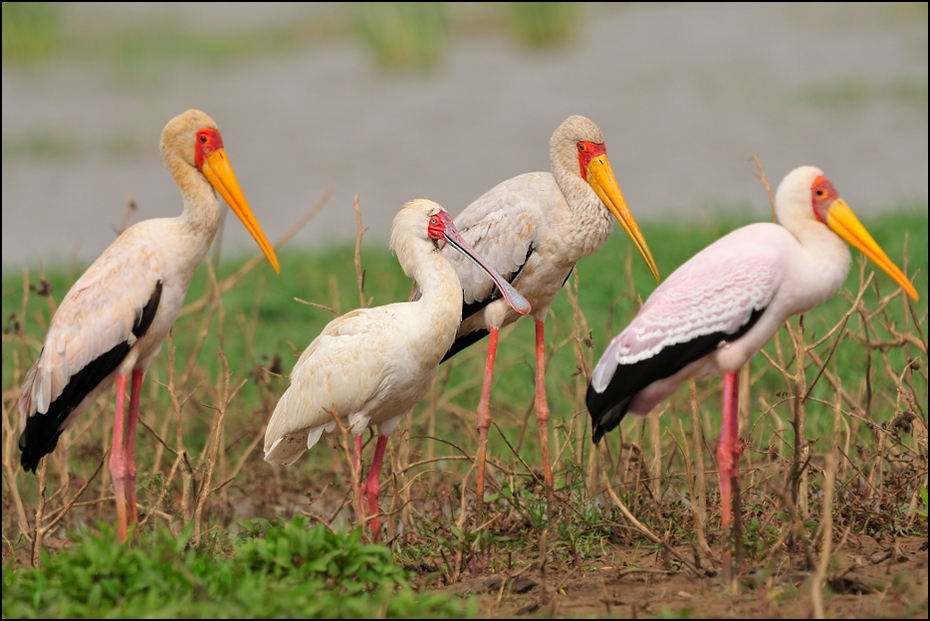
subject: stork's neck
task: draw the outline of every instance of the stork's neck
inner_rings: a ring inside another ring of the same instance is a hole
[[[851,256],[849,248],[844,241],[824,224],[818,221],[809,220],[799,224],[795,223],[785,225],[799,242],[807,256],[798,275],[805,286],[799,288],[804,294],[802,311],[818,305],[834,295],[844,285],[851,263]]]
[[[205,240],[208,247],[215,236],[219,226],[221,213],[219,201],[213,188],[204,176],[194,167],[183,161],[177,159],[166,163],[181,192],[184,208],[179,220],[192,236]]]
[[[571,213],[571,222],[559,227],[568,237],[564,256],[573,264],[582,258],[599,250],[606,240],[613,227],[612,215],[588,183],[578,175],[564,174],[555,177]]]

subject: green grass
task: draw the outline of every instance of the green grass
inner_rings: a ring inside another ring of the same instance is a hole
[[[381,68],[386,70],[409,69],[433,70],[441,62],[449,25],[449,17],[446,3],[424,2],[386,2],[382,3],[351,3],[350,15],[356,31],[365,46]]]
[[[221,297],[225,318],[223,350],[235,378],[246,378],[260,366],[268,366],[277,356],[284,374],[289,372],[299,354],[335,315],[330,311],[296,302],[297,298],[329,307],[341,314],[360,305],[351,246],[339,246],[313,254],[287,249],[281,252],[282,274],[278,278],[262,264]],[[578,302],[590,332],[589,360],[595,362],[609,340],[635,315],[640,298],[645,299],[656,284],[624,236],[616,231],[598,253],[582,260],[577,266]],[[495,378],[492,396],[493,409],[505,411],[497,421],[503,429],[522,429],[522,414],[530,407],[533,396],[533,325],[524,319],[503,332]],[[546,378],[556,425],[579,413],[578,392],[586,382],[575,373],[578,362],[568,342],[575,328],[571,303],[564,290],[556,299],[546,326],[547,347],[555,348]],[[923,299],[914,305],[918,318],[926,314],[927,268],[926,210],[912,209],[865,222],[876,239],[900,265],[907,231],[908,274],[917,274],[915,284]],[[702,223],[670,225],[647,222],[642,228],[664,277],[705,245],[745,222],[733,219]],[[412,286],[387,248],[365,246],[360,257],[366,273],[365,292],[372,306],[408,298]],[[48,318],[48,302],[32,295],[22,317],[22,274],[3,274],[3,315],[9,332],[12,321],[24,321],[35,354]],[[487,342],[481,341],[442,366],[449,391],[457,394],[456,402],[468,409],[477,404]],[[849,308],[858,280],[859,253],[855,252],[853,266],[844,291],[805,317],[805,328],[817,338],[833,326]],[[862,364],[863,348],[846,338],[836,350],[832,367],[848,388],[866,381],[867,365]],[[179,320],[174,331],[177,373],[182,372],[196,346],[192,337],[200,328],[201,317],[192,314]],[[217,331],[209,331],[197,362],[213,376],[219,372]],[[79,266],[46,274],[54,298],[59,301],[81,270]],[[199,269],[187,297],[188,303],[208,296],[208,269]],[[261,397],[254,382],[247,383],[238,399],[244,407],[255,407]],[[758,391],[785,391],[782,379],[768,372],[761,377]],[[888,309],[891,324],[902,327],[911,324],[899,302]],[[879,271],[874,279],[885,296],[895,289],[889,278]],[[159,382],[166,382],[163,353],[150,371]],[[7,363],[10,340],[4,339],[4,385],[9,385],[12,370]],[[232,274],[239,264],[226,262],[217,270],[218,281]],[[891,351],[890,362],[896,368],[904,367],[903,351]],[[752,360],[753,377],[767,366],[761,355]],[[878,404],[877,423],[887,420],[885,404]],[[528,441],[526,460],[535,460],[535,442]],[[848,329],[858,333],[858,318],[854,316]],[[498,453],[508,448],[497,439],[493,447]],[[869,293],[864,303],[874,305],[875,295]],[[167,404],[163,389],[158,395],[159,403]],[[774,342],[765,349],[775,356]],[[36,283],[38,274],[30,274],[31,283]],[[785,347],[785,332],[778,337]],[[817,427],[816,437],[827,429]],[[815,390],[813,399],[823,396]],[[867,263],[866,274],[874,267]]]
[[[890,78],[878,83],[855,77],[838,78],[831,82],[821,82],[800,87],[799,98],[805,104],[836,109],[853,108],[860,107],[864,104],[878,100],[886,100],[912,106],[926,110],[928,99],[926,78],[908,77]]]
[[[508,27],[514,39],[529,49],[551,48],[567,44],[575,40],[581,32],[581,24],[585,7],[583,3],[571,2],[504,2],[503,10]]]
[[[12,62],[19,64],[30,64],[57,52],[61,29],[61,10],[55,3],[43,2],[2,2],[2,51],[3,63]]]
[[[77,140],[63,136],[59,133],[43,132],[37,132],[30,135],[17,137],[9,140],[4,138],[2,142],[2,154],[4,159],[15,158],[43,158],[51,160],[75,159],[80,151]]]
[[[461,520],[454,510],[475,484],[466,457],[475,454],[475,417],[487,343],[479,343],[442,366],[434,388],[392,437],[382,479],[382,498],[391,499],[388,547],[366,547],[346,528],[345,505],[351,494],[349,463],[336,438],[324,441],[289,468],[274,468],[260,460],[263,429],[299,354],[334,316],[332,311],[294,301],[297,297],[343,313],[360,305],[352,246],[338,245],[311,252],[283,248],[279,277],[262,262],[217,296],[207,266],[199,268],[186,301],[188,310],[175,325],[171,340],[151,366],[143,395],[138,445],[139,497],[147,518],[131,547],[113,546],[111,526],[87,518],[108,519],[113,497],[105,467],[93,478],[109,444],[112,422],[111,394],[66,432],[48,464],[46,522],[86,481],[90,487],[53,534],[63,551],[41,557],[42,570],[23,569],[31,557],[11,495],[17,489],[29,525],[41,503],[36,478],[5,464],[4,497],[4,617],[37,615],[90,616],[95,609],[117,616],[162,614],[288,616],[319,614],[335,579],[311,561],[343,549],[333,569],[355,577],[335,597],[330,616],[472,615],[469,602],[424,599],[389,561],[414,568],[427,579],[453,585],[472,562],[499,573],[530,567],[551,520],[538,479],[540,458],[532,408],[534,361],[532,321],[521,321],[502,332],[492,394],[490,525]],[[690,443],[691,403],[685,386],[662,408],[662,417],[628,418],[594,456],[583,398],[587,371],[657,284],[619,229],[598,253],[582,260],[554,304],[546,324],[547,376],[557,490],[566,501],[548,538],[549,559],[570,567],[607,558],[619,540],[641,547],[647,559],[656,546],[634,534],[598,489],[603,471],[634,514],[673,542],[693,545],[697,533],[690,499],[702,494],[688,474],[695,463],[702,464],[713,491],[721,383],[718,377],[696,384],[700,445]],[[822,456],[838,445],[845,455],[837,479],[836,524],[876,538],[925,532],[926,453],[919,442],[926,429],[927,357],[914,343],[868,347],[861,341],[889,342],[900,332],[925,342],[927,309],[928,221],[926,208],[918,205],[864,223],[899,266],[904,256],[922,300],[906,306],[899,297],[883,307],[880,299],[896,290],[888,277],[878,273],[864,293],[860,311],[850,317],[826,368],[853,400],[835,409],[838,392],[822,374],[805,404],[809,459],[801,537],[813,541],[819,522]],[[752,360],[749,407],[743,428],[744,508],[749,558],[758,564],[772,559],[792,513],[771,490],[783,484],[794,453],[793,410],[795,349],[784,329],[764,350],[792,375],[786,378],[760,354]],[[36,357],[52,310],[85,266],[77,265],[36,273],[3,273],[4,461],[17,458],[15,397],[24,372]],[[746,221],[726,218],[697,223],[643,223],[643,230],[664,277],[701,248]],[[374,306],[407,299],[412,286],[387,248],[362,247],[366,303]],[[814,343],[841,319],[860,290],[860,255],[854,251],[853,267],[842,292],[804,317],[804,343]],[[275,524],[297,513],[337,526],[335,534],[299,523]],[[709,544],[719,545],[715,498],[707,499]],[[242,385],[223,418],[226,358],[232,389]],[[233,276],[242,261],[225,260],[215,272],[218,283]],[[805,380],[813,384],[820,368],[807,357]],[[834,343],[832,339],[813,351],[826,360]],[[223,441],[212,458],[210,438],[218,431]],[[652,482],[652,459],[658,459],[660,478]],[[272,520],[240,522],[239,514]],[[365,578],[347,566],[371,568]],[[862,276],[868,279],[875,267],[866,262]],[[366,436],[366,460],[374,444]]]
[[[583,9],[578,3],[506,3],[504,7],[475,5],[464,10],[442,2],[347,3],[341,11],[318,12],[230,32],[191,27],[172,9],[147,12],[145,19],[110,21],[104,13],[91,21],[78,12],[66,19],[65,9],[58,3],[13,3],[3,3],[3,66],[28,70],[48,60],[90,61],[113,71],[121,84],[142,88],[158,88],[172,70],[195,63],[220,68],[248,59],[279,54],[339,39],[356,37],[379,69],[386,71],[432,70],[441,64],[449,38],[497,30],[508,34],[529,48],[544,48],[569,42],[580,32]]]
[[[475,615],[473,600],[416,592],[411,583],[412,574],[395,563],[386,547],[361,542],[361,530],[334,533],[321,524],[311,528],[304,517],[285,523],[253,522],[237,539],[220,533],[207,545],[195,550],[165,527],[145,534],[132,545],[114,545],[112,527],[102,523],[99,531],[74,533],[74,546],[56,555],[44,554],[41,567],[16,569],[9,563],[3,569],[3,618],[186,618],[271,618],[275,617],[334,618],[450,618]]]
[[[120,78],[139,84],[169,68],[192,63],[221,67],[249,58],[291,51],[302,45],[349,34],[347,27],[319,17],[242,29],[232,33],[193,27],[182,21],[172,9],[149,12],[145,19],[109,21],[104,13],[91,20],[79,13],[66,20],[63,6],[59,3],[15,3],[3,3],[3,64],[9,67],[30,67],[39,62],[64,59],[92,61],[115,69]]]

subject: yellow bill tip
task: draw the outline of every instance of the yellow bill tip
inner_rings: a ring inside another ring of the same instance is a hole
[[[225,154],[225,150],[221,148],[214,151],[207,157],[202,168],[203,174],[241,221],[256,242],[266,258],[273,268],[276,274],[280,274],[280,265],[273,248],[254,215],[242,191],[235,174]]]
[[[919,295],[913,285],[906,276],[888,256],[858,219],[852,210],[842,198],[837,198],[830,206],[827,212],[826,223],[830,229],[861,252],[893,279],[912,300],[919,301]]]

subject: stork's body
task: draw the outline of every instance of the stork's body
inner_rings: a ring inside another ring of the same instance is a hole
[[[278,264],[274,252],[251,213],[228,162],[216,124],[202,112],[191,110],[170,121],[163,132],[161,148],[165,163],[180,188],[185,206],[181,217],[146,220],[126,229],[94,262],[67,293],[52,318],[40,357],[27,374],[19,397],[21,465],[34,472],[41,458],[55,449],[60,435],[98,396],[116,384],[116,417],[109,465],[116,493],[119,538],[125,542],[128,522],[136,522],[134,440],[142,379],[177,317],[194,272],[207,253],[220,223],[220,205],[213,188],[217,188],[248,228],[277,272]],[[129,416],[124,418],[126,384],[131,376]]]
[[[896,281],[912,298],[917,298],[916,290],[868,234],[819,169],[801,166],[785,177],[776,194],[776,212],[780,225],[771,223],[752,224],[728,234],[692,257],[654,290],[630,324],[608,346],[592,374],[586,400],[592,419],[594,443],[618,425],[627,412],[645,416],[688,379],[701,379],[721,374],[725,376],[723,428],[718,453],[725,528],[729,523],[731,478],[738,475],[739,452],[737,407],[738,371],[793,315],[806,312],[833,296],[845,281],[852,258],[844,239],[863,251]]]
[[[613,226],[612,217],[619,221],[658,280],[655,263],[634,219],[627,207],[607,159],[603,135],[590,119],[572,115],[557,128],[550,140],[550,172],[527,173],[504,181],[479,198],[455,218],[455,224],[467,242],[516,288],[532,304],[536,333],[536,394],[534,403],[543,459],[545,483],[549,500],[554,498],[548,439],[549,411],[545,387],[544,324],[550,305],[580,259],[594,253],[603,245]],[[501,300],[491,281],[462,259],[447,252],[454,264],[463,288],[465,305],[455,341],[445,359],[490,334],[485,375],[478,411],[477,499],[483,501],[487,437],[490,420],[489,398],[499,330],[520,317]]]
[[[292,370],[289,387],[280,399],[265,431],[265,460],[275,464],[291,464],[325,435],[337,432],[337,423],[356,436],[356,465],[360,465],[361,433],[375,425],[379,436],[369,476],[362,492],[367,493],[374,533],[379,533],[378,507],[380,467],[388,436],[428,391],[443,356],[453,343],[462,308],[461,286],[454,269],[440,249],[440,239],[464,254],[470,251],[462,246],[449,215],[433,201],[418,200],[407,203],[394,219],[390,244],[405,273],[417,282],[423,295],[417,300],[354,310],[331,321],[305,350]],[[495,273],[494,277],[507,292],[512,304],[526,314],[530,306]]]

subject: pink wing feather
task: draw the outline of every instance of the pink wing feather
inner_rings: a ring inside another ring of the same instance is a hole
[[[626,329],[614,338],[603,354],[593,373],[591,383],[596,390],[604,391],[618,365],[631,364],[654,356],[663,348],[685,342],[707,334],[735,332],[748,321],[753,311],[768,306],[779,287],[782,276],[778,255],[764,240],[773,233],[782,234],[783,230],[776,225],[758,224],[738,229],[702,250],[679,268],[654,291]]]

